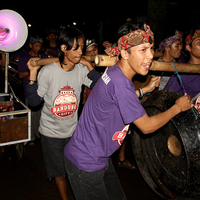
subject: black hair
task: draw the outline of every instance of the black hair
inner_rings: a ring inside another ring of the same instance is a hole
[[[142,22],[144,23],[126,23],[121,26],[118,31],[117,38],[118,39],[125,35],[128,35],[126,34],[133,32],[131,31],[140,30],[146,31],[144,29],[144,24],[146,23]]]
[[[189,31],[187,31],[185,35],[184,40],[185,41],[188,35],[191,34],[191,37],[193,37],[195,32],[197,31],[195,30],[200,30],[200,26],[196,27],[195,27]],[[192,41],[189,45],[192,47]]]
[[[182,54],[184,55],[185,59],[185,63],[187,63],[190,59],[190,53],[186,48],[186,44],[185,43],[187,36],[191,34],[191,37],[193,37],[196,30],[200,30],[200,26],[196,26],[191,29],[185,32],[183,39],[183,45]],[[192,43],[194,42],[192,42],[188,45],[191,47],[192,47]]]
[[[83,38],[83,39],[85,43],[85,39],[83,33],[79,30],[75,28],[68,28],[63,30],[62,30],[59,36],[58,41],[58,56],[60,63],[63,63],[64,59],[64,54],[62,50],[61,49],[61,45],[66,45],[67,49],[67,50],[71,50],[74,44],[74,41],[76,41],[76,49],[75,49],[76,51],[79,47],[78,39]]]
[[[143,23],[124,23],[119,29],[117,35],[117,37],[118,41],[121,37],[130,33],[133,31],[137,30],[141,30],[145,31],[144,26],[145,22],[141,22]],[[130,49],[127,49],[127,51],[130,55],[131,52]],[[152,43],[152,39],[150,37],[149,42]],[[119,59],[121,59],[121,55],[119,55]]]
[[[42,37],[38,34],[36,35],[32,35],[29,40],[30,45],[31,44],[36,43],[43,43],[43,41]]]
[[[161,41],[165,40],[166,39],[175,35],[176,31],[176,30],[173,29],[172,31],[171,29],[166,32],[165,33],[165,34]]]

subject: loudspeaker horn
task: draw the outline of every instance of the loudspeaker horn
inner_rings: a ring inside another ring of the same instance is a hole
[[[0,50],[6,52],[12,52],[17,50],[22,47],[26,40],[27,39],[28,31],[27,25],[25,21],[20,14],[12,10],[6,9],[2,9],[4,10],[0,10]]]

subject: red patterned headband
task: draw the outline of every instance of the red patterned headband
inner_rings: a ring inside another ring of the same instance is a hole
[[[200,37],[200,30],[196,30],[193,36],[192,37],[192,33],[187,36],[185,42],[186,45],[188,45],[193,42],[196,38]]]
[[[112,57],[117,55],[117,59],[118,61],[118,57],[122,49],[126,50],[134,46],[140,45],[141,44],[150,42],[150,39],[153,43],[154,39],[154,35],[152,31],[151,30],[149,25],[144,24],[144,30],[146,31],[141,30],[141,29],[133,31],[132,32],[127,34],[127,35],[121,37],[118,41],[118,46],[111,48],[110,51],[105,52],[110,56]]]

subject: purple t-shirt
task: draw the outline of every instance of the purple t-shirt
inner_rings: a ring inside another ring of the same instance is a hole
[[[200,75],[194,74],[181,74],[180,77],[181,75],[182,82],[187,94],[190,95],[191,98],[195,97],[200,91]],[[164,89],[169,89],[177,92],[182,95],[184,95],[184,91],[178,79],[177,75],[172,75],[169,80],[167,84]]]
[[[89,172],[96,171],[102,169],[107,165],[109,156],[120,147],[125,137],[129,127],[128,124],[143,116],[146,112],[141,105],[135,92],[135,88],[132,82],[126,77],[118,66],[114,65],[115,66],[107,68],[94,87],[84,107],[79,121],[75,131],[69,143],[65,147],[64,152],[66,157],[75,165],[80,169]]]

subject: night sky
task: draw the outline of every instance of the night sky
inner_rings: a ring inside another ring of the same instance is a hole
[[[182,31],[185,31],[190,28],[199,24],[200,0],[194,0],[187,1],[177,0],[161,0],[124,1],[116,2],[100,1],[94,0],[96,1],[53,1],[16,1],[13,3],[9,1],[4,1],[0,5],[0,9],[10,9],[16,11],[24,18],[26,22],[32,24],[32,26],[29,30],[29,35],[33,32],[40,32],[44,35],[47,28],[61,29],[68,26],[73,26],[73,22],[76,22],[76,26],[83,31],[86,35],[91,33],[95,34],[98,30],[100,26],[100,22],[103,22],[103,40],[113,40],[110,42],[114,42],[116,37],[116,32],[122,23],[126,22],[127,18],[131,18],[132,21],[143,19],[148,22],[149,5],[153,3],[155,6],[159,3],[166,3],[165,9],[166,13],[163,21],[159,19],[160,15],[157,15],[154,23],[158,23],[157,27],[165,27],[165,31],[170,29],[174,30],[178,29]],[[157,10],[159,11],[160,7],[158,5]],[[157,35],[160,33],[157,29]]]

